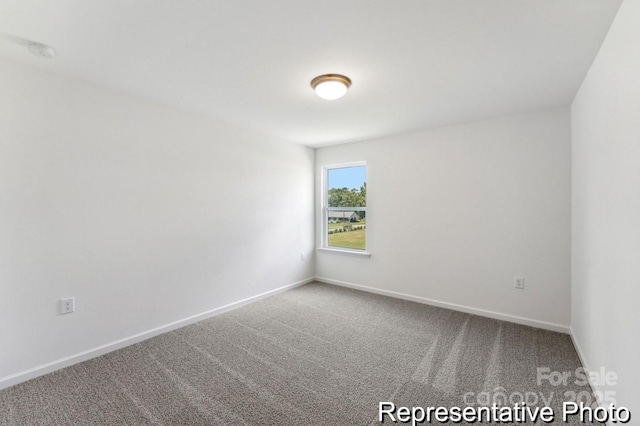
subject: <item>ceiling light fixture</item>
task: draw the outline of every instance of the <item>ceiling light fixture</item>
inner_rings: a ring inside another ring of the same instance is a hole
[[[311,82],[311,86],[319,97],[328,100],[333,100],[338,99],[345,95],[351,84],[351,80],[346,76],[338,74],[325,74],[314,78]]]

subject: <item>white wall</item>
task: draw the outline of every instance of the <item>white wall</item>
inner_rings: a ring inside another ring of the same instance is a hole
[[[525,323],[567,331],[570,319],[570,124],[568,108],[563,108],[326,148],[316,150],[316,174],[318,183],[322,165],[362,160],[368,162],[367,243],[372,258],[366,259],[319,252],[316,259],[316,275],[331,282],[342,282],[410,295],[497,313],[497,317],[512,316],[527,318]],[[513,279],[517,274],[525,277],[525,290],[513,289]],[[318,188],[316,201],[319,215],[320,204]],[[315,240],[321,241],[319,230]]]
[[[0,385],[12,384],[8,377],[35,367],[314,276],[313,150],[217,123],[201,117],[8,62],[0,62],[0,301]],[[66,295],[76,297],[77,312],[62,316],[57,314],[58,300]],[[308,254],[306,262],[300,262],[300,252]]]
[[[587,367],[597,370],[602,367],[619,375],[617,386],[598,386],[600,391],[614,391],[619,405],[629,407],[637,419],[640,415],[640,393],[637,381],[640,377],[640,333],[638,329],[640,322],[640,278],[638,272],[640,264],[640,51],[637,46],[640,39],[640,2],[627,0],[623,3],[596,59],[572,104],[572,327],[574,336]]]

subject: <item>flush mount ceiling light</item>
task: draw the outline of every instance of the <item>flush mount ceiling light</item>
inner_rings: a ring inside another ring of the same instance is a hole
[[[328,100],[334,100],[340,98],[346,94],[351,84],[351,80],[346,76],[338,74],[325,74],[314,78],[311,82],[311,86],[319,97]]]

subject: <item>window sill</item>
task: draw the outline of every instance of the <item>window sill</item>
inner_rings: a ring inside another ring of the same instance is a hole
[[[351,256],[356,257],[369,258],[371,257],[371,253],[365,251],[334,248],[323,247],[321,248],[317,248],[317,252],[331,253],[341,255]]]

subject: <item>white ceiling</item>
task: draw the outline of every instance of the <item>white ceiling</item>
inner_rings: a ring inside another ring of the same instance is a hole
[[[266,132],[283,139],[315,147],[569,104],[587,72],[622,0],[179,0],[0,0],[0,32],[51,45],[59,52],[54,60],[37,59],[19,45],[0,37],[0,57],[34,66],[152,99]],[[332,102],[316,97],[308,82],[321,73],[343,73],[354,81],[346,97]]]

